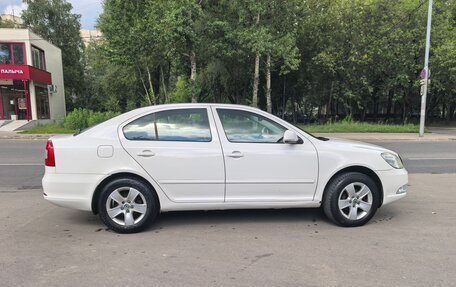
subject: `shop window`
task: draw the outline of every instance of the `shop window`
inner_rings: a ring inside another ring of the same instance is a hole
[[[10,48],[10,44],[0,44],[0,63],[3,64],[11,64],[12,62],[12,57]]]
[[[32,52],[32,65],[37,68],[44,70],[46,69],[45,60],[45,56],[44,51],[34,46],[33,45],[31,50]]]
[[[24,64],[24,52],[23,45],[21,44],[13,44],[12,47],[13,50],[14,64],[19,65]]]
[[[37,111],[37,115],[39,119],[49,119],[50,117],[49,104],[49,98],[47,88],[39,87],[41,86],[36,86],[35,88],[35,92]]]
[[[0,43],[0,64],[15,64],[19,65],[24,64],[24,45],[21,43]]]

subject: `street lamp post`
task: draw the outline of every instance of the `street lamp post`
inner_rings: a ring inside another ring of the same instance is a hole
[[[426,100],[428,88],[430,72],[429,74],[429,60],[430,38],[431,29],[432,13],[432,9],[433,1],[429,0],[428,12],[427,25],[426,42],[425,57],[425,61],[424,68],[421,74],[422,82],[421,80],[422,87],[421,110],[420,117],[420,121],[419,136],[423,138],[424,132],[425,121],[426,107]]]

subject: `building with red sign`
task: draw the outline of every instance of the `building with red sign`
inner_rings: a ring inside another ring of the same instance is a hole
[[[25,120],[62,119],[65,115],[65,105],[63,72],[61,50],[28,29],[0,29],[0,120]]]

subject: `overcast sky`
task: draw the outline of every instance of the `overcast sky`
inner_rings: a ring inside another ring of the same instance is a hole
[[[96,23],[98,16],[101,12],[101,6],[102,0],[68,0],[73,6],[73,13],[81,14],[81,25],[83,29],[93,29]],[[26,8],[25,4],[22,3],[22,0],[0,0],[0,14],[12,14],[13,9],[15,15],[19,15],[22,10]]]

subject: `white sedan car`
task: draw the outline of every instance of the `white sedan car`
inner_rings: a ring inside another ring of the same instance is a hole
[[[322,207],[329,219],[339,225],[348,227],[363,225],[371,219],[379,207],[404,197],[407,191],[408,175],[398,154],[378,146],[357,142],[315,137],[272,115],[257,109],[245,106],[218,104],[177,104],[146,107],[123,114],[78,134],[52,137],[46,145],[45,174],[43,179],[44,199],[61,206],[98,213],[102,221],[112,230],[122,233],[136,232],[146,227],[160,212],[186,210]]]

